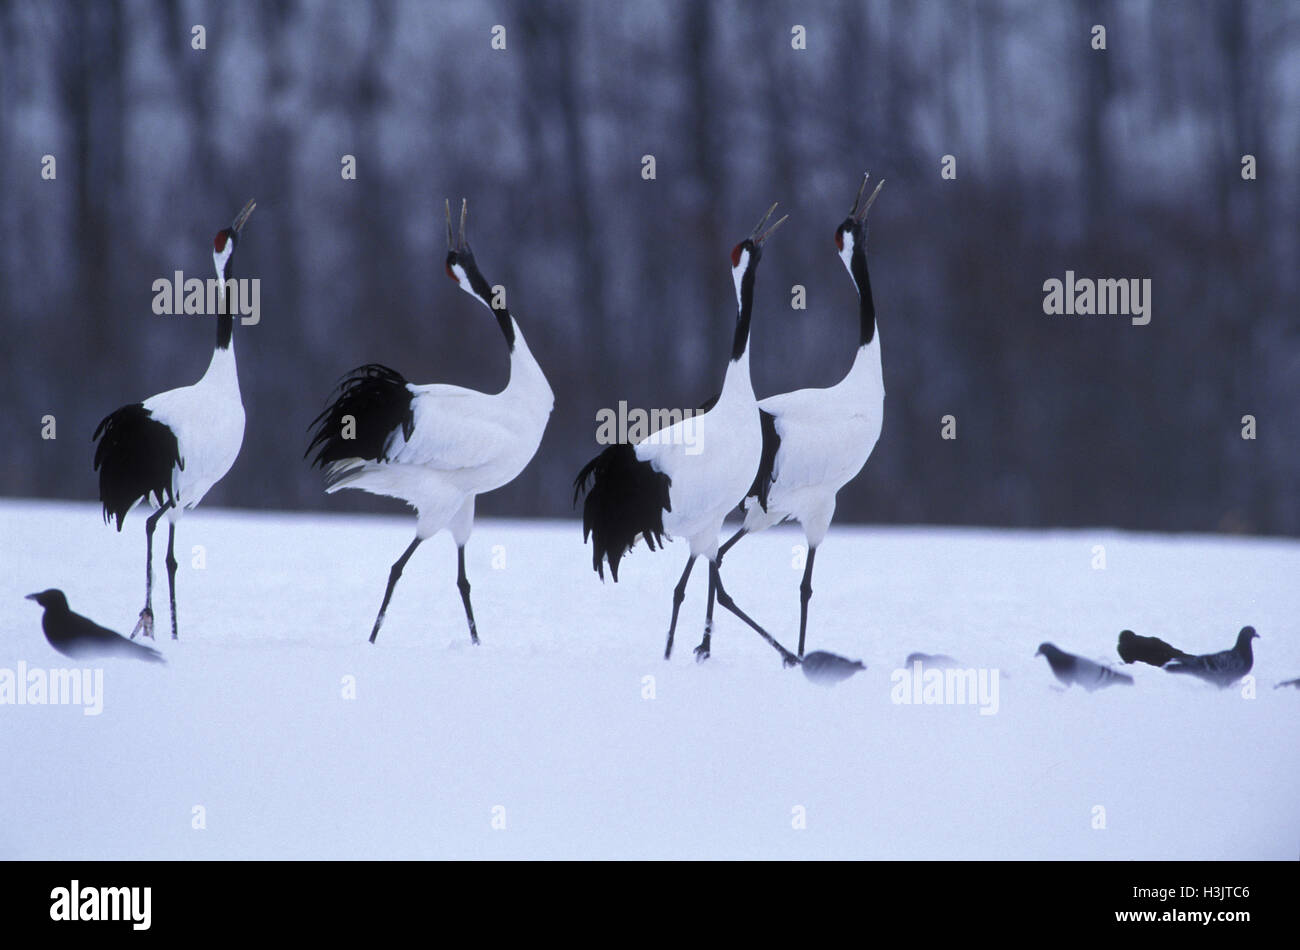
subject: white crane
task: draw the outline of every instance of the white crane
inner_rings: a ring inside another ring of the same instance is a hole
[[[867,214],[885,182],[881,181],[863,202],[869,176],[865,174],[849,215],[836,229],[835,244],[859,295],[859,344],[853,364],[843,380],[830,388],[810,388],[769,397],[759,402],[764,440],[762,462],[744,503],[745,517],[742,526],[719,550],[719,561],[743,536],[792,518],[803,527],[807,543],[805,568],[800,589],[800,626],[798,654],[803,657],[815,554],[832,521],[838,491],[859,473],[879,440],[883,419],[884,393],[880,344],[866,258]],[[708,631],[696,653],[708,655]]]
[[[473,644],[479,642],[465,566],[465,546],[472,530],[476,496],[511,482],[535,455],[553,407],[553,392],[506,305],[494,301],[492,289],[480,272],[466,238],[467,202],[462,203],[459,237],[453,240],[450,208],[447,204],[447,274],[457,285],[494,313],[510,353],[510,378],[503,392],[489,394],[453,385],[411,385],[396,371],[375,363],[359,367],[345,377],[333,402],[311,424],[316,428],[307,452],[318,451],[312,463],[326,469],[326,493],[352,488],[401,499],[417,511],[415,538],[392,566],[383,600],[369,639],[376,640],[396,584],[408,560],[422,542],[448,527],[459,551],[457,580]]]
[[[751,627],[781,654],[785,665],[795,665],[799,660],[736,605],[722,586],[717,564],[718,536],[726,516],[744,496],[760,460],[762,437],[751,379],[748,347],[755,276],[764,243],[786,218],[764,229],[776,208],[774,203],[752,233],[731,251],[732,271],[738,307],[732,352],[720,395],[706,411],[659,431],[636,444],[618,443],[608,446],[582,469],[575,480],[575,501],[586,490],[583,512],[584,540],[590,537],[593,545],[593,566],[603,579],[605,562],[616,582],[620,560],[642,536],[653,551],[666,535],[686,538],[689,544],[688,561],[673,594],[672,612],[664,657],[670,658],[679,611],[693,565],[701,554],[709,560],[710,612],[714,594],[717,601]]]
[[[167,513],[169,530],[167,560],[172,639],[177,639],[174,542],[176,522],[184,509],[194,508],[232,466],[242,446],[245,421],[232,339],[233,319],[227,284],[232,278],[232,258],[241,231],[256,205],[250,198],[229,228],[222,229],[214,238],[213,259],[217,274],[219,307],[216,343],[208,369],[197,383],[121,407],[100,422],[91,439],[97,441],[93,464],[98,473],[105,522],[116,519],[119,532],[126,514],[142,500],[157,509],[146,520],[146,603],[132,632],[153,638],[152,585],[152,537],[158,518]]]

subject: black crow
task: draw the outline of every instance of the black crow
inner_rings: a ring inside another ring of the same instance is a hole
[[[1155,637],[1140,636],[1129,630],[1122,630],[1118,637],[1117,651],[1124,663],[1129,664],[1139,662],[1161,667],[1173,660],[1191,660],[1192,656]]]
[[[26,599],[33,600],[44,608],[42,626],[46,639],[55,650],[66,656],[79,659],[115,656],[129,657],[156,662],[164,662],[162,655],[155,649],[132,641],[109,629],[99,626],[89,619],[71,611],[64,593],[56,588],[27,595]]]

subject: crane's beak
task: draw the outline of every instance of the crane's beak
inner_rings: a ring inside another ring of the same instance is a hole
[[[255,200],[250,199],[245,205],[234,220],[231,230],[238,235],[256,206]]]
[[[446,226],[446,234],[449,252],[464,252],[469,250],[466,234],[467,210],[467,199],[463,198],[459,224],[459,239],[453,237],[451,213],[449,200],[445,200]]]
[[[874,203],[884,183],[883,179],[879,181],[877,185],[865,202],[862,202],[862,197],[865,192],[869,177],[869,172],[864,174],[863,180],[856,197],[849,216],[860,222],[864,221],[871,207]]]
[[[785,215],[765,230],[764,229],[779,203],[773,203],[751,233],[750,239],[756,247],[762,247],[763,244],[789,216]]]

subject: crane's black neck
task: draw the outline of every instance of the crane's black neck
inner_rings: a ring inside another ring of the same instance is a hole
[[[860,301],[860,347],[871,343],[875,335],[875,312],[867,264],[865,249],[862,244],[855,241],[850,261],[851,272],[858,289]]]
[[[755,276],[757,263],[751,256],[741,280],[740,299],[737,321],[733,341],[733,347],[731,358],[733,362],[742,358],[746,352],[750,330]]]
[[[221,301],[220,312],[218,316],[216,350],[225,350],[230,347],[233,330],[233,315],[231,311],[231,304],[232,258],[227,258],[221,278],[223,290],[218,294]]]
[[[492,289],[477,267],[473,265],[466,267],[462,262],[474,293],[494,314],[505,339],[509,352],[514,353],[516,337],[512,318],[507,306],[494,306]]]

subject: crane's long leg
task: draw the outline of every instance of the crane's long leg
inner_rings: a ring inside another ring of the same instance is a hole
[[[386,613],[396,582],[401,576],[406,563],[423,540],[417,536],[392,566],[385,594],[369,639],[371,643],[375,642]]]
[[[810,547],[808,553],[802,582],[800,587],[801,601],[801,608],[800,631],[798,649],[798,654],[801,659],[804,655],[805,641],[809,602],[813,592],[811,584],[816,547]]]
[[[713,622],[713,612],[717,589],[714,570],[710,570],[708,594],[704,634],[701,643],[695,648],[696,662],[701,662],[710,656],[711,644],[711,637]],[[718,556],[720,561],[721,551]]]
[[[174,543],[175,527],[174,523],[169,523],[169,531],[168,548],[166,558],[170,604],[171,630],[171,638],[174,640],[178,639],[177,624],[177,616],[175,590],[175,581],[177,562],[174,556]]]
[[[742,527],[727,541],[720,547],[716,556],[716,563],[720,566],[722,560],[726,553],[743,537],[747,534],[746,529]]]
[[[132,639],[143,630],[144,636],[153,640],[153,614],[151,606],[152,578],[152,539],[157,520],[172,506],[170,501],[147,518],[146,523],[146,604],[139,614],[139,618],[130,635]]]
[[[664,659],[670,659],[680,606],[683,600],[687,583],[697,555],[690,555],[680,579],[673,592],[673,605],[670,626],[668,633]]]
[[[473,614],[470,597],[471,586],[466,574],[465,563],[465,554],[464,545],[458,547],[458,576],[457,585],[460,591],[468,623],[472,643],[476,645],[480,642],[477,634],[475,620]]]
[[[717,602],[734,614],[754,630],[781,654],[784,666],[793,666],[799,663],[800,659],[785,648],[751,618],[738,607],[723,586],[716,563],[711,563],[710,568],[717,590]]]

